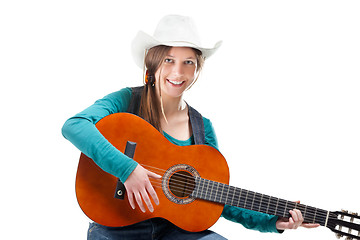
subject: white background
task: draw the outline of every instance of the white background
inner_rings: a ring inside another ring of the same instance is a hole
[[[205,45],[211,46],[218,40],[223,40],[223,45],[215,55],[207,61],[200,79],[186,95],[186,100],[212,121],[217,134],[221,151],[228,161],[231,173],[231,185],[291,200],[300,200],[305,204],[329,210],[347,209],[360,212],[359,199],[360,118],[359,106],[360,102],[360,0],[246,1],[96,1],[65,0],[61,1],[13,1],[0,2],[0,12],[1,146],[1,235],[8,239],[86,239],[88,220],[77,205],[74,188],[79,151],[61,136],[61,128],[65,120],[107,94],[127,86],[136,86],[142,84],[142,73],[133,62],[129,44],[139,29],[151,34],[160,18],[170,13],[192,16],[197,24]],[[334,239],[333,233],[322,227],[312,230],[286,231],[283,235],[259,233],[245,229],[240,225],[221,219],[211,228],[229,239]]]

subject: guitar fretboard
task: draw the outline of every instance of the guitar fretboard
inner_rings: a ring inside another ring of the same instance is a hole
[[[327,225],[328,211],[308,206],[294,202],[270,196],[247,190],[231,186],[221,183],[197,177],[195,179],[196,187],[191,195],[196,198],[214,202],[238,207],[281,217],[290,217],[289,211],[296,208],[302,212],[304,218],[304,222],[311,223],[318,223],[323,226]]]

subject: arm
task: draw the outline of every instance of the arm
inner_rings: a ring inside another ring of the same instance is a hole
[[[79,150],[92,159],[93,159],[96,164],[105,171],[117,177],[119,177],[122,182],[126,181],[128,177],[137,166],[136,162],[119,151],[106,140],[97,129],[95,125],[99,120],[108,115],[118,112],[125,112],[129,104],[131,97],[131,89],[125,88],[117,92],[110,94],[99,100],[86,109],[67,120],[63,126],[62,131],[63,136],[76,146]]]
[[[145,212],[145,209],[142,198],[150,211],[154,211],[149,196],[150,195],[156,204],[159,204],[159,200],[150,182],[149,177],[156,178],[160,178],[160,176],[148,171],[139,165],[133,160],[118,150],[107,141],[97,129],[95,125],[99,120],[108,115],[119,112],[125,112],[129,106],[132,92],[130,88],[125,88],[117,92],[112,93],[97,101],[93,105],[66,121],[62,129],[63,136],[71,142],[82,152],[93,160],[101,168],[105,171],[119,178],[124,184],[127,191],[127,196],[131,206],[135,209],[135,205],[134,198],[142,211]]]

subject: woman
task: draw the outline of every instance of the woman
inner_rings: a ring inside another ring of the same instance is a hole
[[[124,183],[130,205],[133,209],[140,208],[142,212],[154,211],[153,201],[156,205],[161,204],[155,191],[150,182],[150,178],[159,179],[160,176],[146,169],[120,152],[108,142],[95,127],[96,122],[110,114],[118,112],[130,112],[135,113],[149,122],[169,140],[178,145],[188,145],[195,144],[199,136],[204,136],[202,142],[217,148],[217,141],[210,120],[203,117],[183,101],[183,94],[197,80],[205,59],[211,56],[220,46],[220,41],[212,48],[202,48],[192,20],[187,17],[171,15],[163,18],[159,23],[153,37],[140,31],[132,43],[132,50],[135,61],[139,67],[143,68],[145,73],[145,86],[141,88],[126,88],[108,95],[80,113],[69,119],[63,126],[63,135],[84,153],[91,158],[105,171],[117,177]],[[182,230],[163,219],[151,219],[131,226],[115,228],[103,226],[96,223],[91,224],[88,233],[88,239],[203,239],[224,239],[223,237],[209,230],[202,232],[193,233]],[[288,219],[278,219],[278,217],[229,206],[225,206],[222,216],[230,220],[240,223],[246,227],[264,232],[280,232],[285,229],[295,229],[300,226],[311,227],[316,227],[318,224],[303,224],[303,218],[300,211],[295,209],[290,212],[292,217]],[[199,124],[194,124],[190,121],[194,114],[202,119]],[[204,129],[198,133],[197,129]]]

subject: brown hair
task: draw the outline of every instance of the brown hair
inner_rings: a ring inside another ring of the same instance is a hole
[[[168,46],[160,45],[149,49],[145,57],[144,61],[147,72],[147,76],[148,80],[147,84],[145,84],[141,99],[139,112],[139,116],[146,120],[151,124],[158,130],[162,132],[160,121],[161,105],[159,100],[156,95],[155,85],[155,72],[159,69],[165,58],[168,53],[172,47]],[[201,51],[197,49],[193,49],[195,53],[197,62],[197,73],[199,73],[203,65],[204,61]],[[196,81],[199,75],[198,75],[194,82]]]

